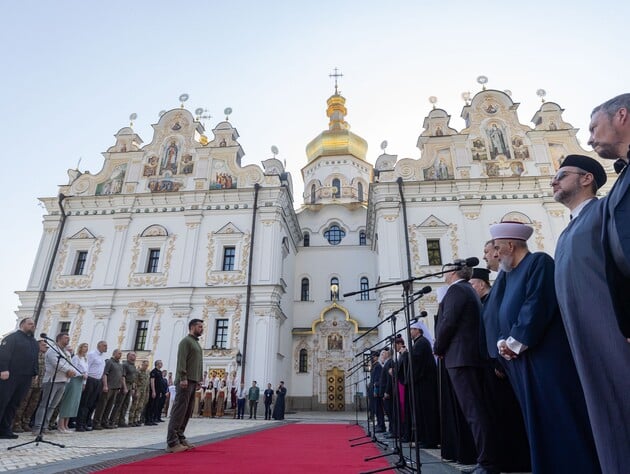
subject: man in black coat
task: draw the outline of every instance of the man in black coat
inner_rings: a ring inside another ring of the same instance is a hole
[[[412,360],[412,368],[413,372],[415,417],[414,424],[416,432],[416,439],[420,442],[420,447],[424,449],[437,447],[440,439],[437,366],[432,351],[431,344],[424,336],[421,322],[416,322],[409,327],[413,343],[410,353]]]
[[[497,460],[497,444],[489,408],[484,393],[484,370],[485,364],[480,345],[480,329],[481,303],[477,294],[469,282],[473,272],[469,266],[445,273],[445,280],[449,287],[439,306],[440,316],[436,330],[436,338],[434,346],[434,353],[443,359],[460,407],[471,429],[477,450],[477,464],[474,474],[498,473]]]
[[[393,378],[391,372],[394,365],[392,358],[390,356],[390,352],[388,348],[381,350],[381,362],[383,366],[381,373],[380,384],[380,389],[382,390],[383,404],[384,411],[389,421],[389,427],[388,431],[389,437],[393,437],[398,432],[394,430],[396,424],[393,411],[394,406],[393,403]]]
[[[372,363],[370,374],[370,388],[372,395],[371,401],[372,403],[371,409],[372,415],[376,417],[376,425],[375,430],[378,434],[386,431],[384,419],[383,402],[383,395],[381,387],[381,378],[383,367],[379,359],[380,353],[376,351],[371,353]]]
[[[16,439],[19,435],[12,433],[12,428],[16,410],[30,387],[33,377],[37,375],[39,370],[38,357],[39,350],[38,343],[34,338],[35,322],[30,318],[25,318],[19,324],[18,330],[4,338],[0,344],[0,439]]]

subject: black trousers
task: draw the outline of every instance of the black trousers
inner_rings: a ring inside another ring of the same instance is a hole
[[[12,428],[16,411],[22,400],[26,395],[31,385],[32,376],[26,375],[10,375],[9,380],[0,380],[0,434],[6,435],[12,433]]]
[[[272,414],[271,403],[266,403],[264,404],[265,408],[265,420],[270,420]]]
[[[102,392],[102,381],[103,380],[91,377],[87,377],[85,388],[81,395],[80,403],[77,415],[76,425],[79,427],[85,428],[97,404],[99,396]]]
[[[458,367],[447,369],[456,397],[465,418],[471,430],[477,450],[477,463],[487,469],[498,471],[498,445],[490,411],[484,389],[484,369],[480,367]]]

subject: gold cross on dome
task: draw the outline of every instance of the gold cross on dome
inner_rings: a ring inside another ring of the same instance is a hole
[[[334,73],[333,74],[329,74],[329,77],[334,77],[335,83],[335,95],[338,95],[338,78],[343,77],[343,75],[335,66],[334,71]]]

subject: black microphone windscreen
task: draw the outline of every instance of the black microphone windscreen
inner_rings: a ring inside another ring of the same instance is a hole
[[[428,313],[425,311],[423,311],[421,312],[419,317],[426,317]]]
[[[40,338],[44,338],[45,340],[47,338],[47,334],[45,333],[41,333],[40,336]]]
[[[465,265],[468,267],[474,267],[478,265],[479,263],[479,259],[475,257],[470,257],[465,260]]]
[[[432,291],[432,288],[429,286],[425,286],[422,290],[422,291],[424,294],[428,293]]]

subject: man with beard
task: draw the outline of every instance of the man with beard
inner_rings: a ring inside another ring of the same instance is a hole
[[[503,422],[511,427],[511,436],[499,437],[499,466],[502,472],[527,472],[531,470],[530,451],[520,407],[499,358],[495,340],[498,340],[498,315],[496,309],[496,302],[500,303],[505,282],[504,273],[500,272],[493,287],[489,280],[490,270],[498,271],[498,260],[494,256],[494,242],[489,240],[484,247],[484,259],[487,263],[488,268],[474,268],[471,284],[482,301],[482,324],[485,330],[486,324],[494,329],[490,331],[482,331],[482,350],[488,349],[488,364],[484,371],[485,381],[491,414],[494,426],[500,426]]]
[[[498,308],[499,338],[497,345],[500,355],[507,361],[505,365],[508,375],[520,404],[529,438],[533,472],[580,472],[601,473],[583,394],[560,315],[555,295],[553,258],[542,252],[530,253],[526,242],[533,232],[532,227],[516,222],[504,222],[490,226],[490,232],[495,242],[495,252],[501,269],[505,274],[505,289]],[[501,431],[503,436],[509,436],[512,430],[506,422]]]
[[[198,340],[203,332],[203,321],[199,319],[192,319],[189,323],[189,334],[179,342],[177,357],[177,367],[175,377],[176,393],[168,426],[166,452],[180,452],[195,447],[186,440],[184,432],[193,411],[195,397],[195,393],[201,386],[203,367],[203,352]]]
[[[16,410],[25,396],[31,384],[32,378],[38,374],[38,344],[34,337],[35,324],[32,318],[24,318],[19,324],[18,330],[4,338],[0,344],[0,439],[15,439],[19,436],[12,432],[12,428]]]
[[[603,202],[602,235],[603,239],[605,269],[608,289],[612,298],[618,325],[625,338],[630,342],[630,293],[627,289],[630,285],[630,215],[628,211],[630,204],[630,194],[628,190],[630,183],[627,167],[630,153],[630,92],[613,98],[595,108],[591,115],[589,143],[601,158],[617,160],[614,167],[620,175]]]
[[[558,172],[551,182],[555,200],[565,205],[571,211],[571,221],[560,236],[556,248],[556,267],[555,276],[556,292],[561,313],[584,393],[602,471],[609,473],[620,473],[627,470],[627,448],[630,444],[630,405],[625,397],[630,393],[630,346],[619,330],[612,302],[609,296],[604,265],[604,250],[601,241],[603,202],[596,199],[596,192],[607,180],[605,170],[595,159],[580,155],[568,155],[562,163]],[[596,354],[591,350],[597,348]]]

